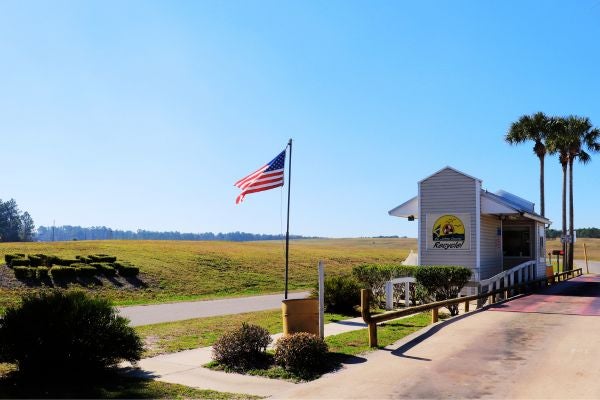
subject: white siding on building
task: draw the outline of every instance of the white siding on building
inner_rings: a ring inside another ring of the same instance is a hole
[[[419,183],[420,230],[419,235],[421,239],[419,245],[419,252],[421,256],[419,261],[421,265],[460,265],[471,268],[473,272],[472,280],[479,280],[479,272],[476,268],[476,219],[480,217],[476,212],[476,190],[475,179],[457,172],[449,168],[447,168]],[[426,216],[430,213],[467,213],[471,215],[469,228],[471,246],[470,250],[438,250],[434,251],[426,249],[427,237],[432,233],[427,231]]]
[[[501,226],[498,216],[492,215],[481,215],[481,250],[480,279],[486,279],[503,271],[502,264],[502,258],[501,237],[497,234]]]

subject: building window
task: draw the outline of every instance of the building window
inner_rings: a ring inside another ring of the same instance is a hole
[[[531,257],[531,250],[530,231],[529,227],[508,227],[504,229],[503,236],[503,252],[505,257]]]

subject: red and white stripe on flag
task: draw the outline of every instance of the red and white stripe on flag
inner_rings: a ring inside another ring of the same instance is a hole
[[[236,197],[236,204],[241,203],[246,195],[249,194],[264,191],[283,186],[284,182],[284,170],[286,151],[284,150],[270,162],[260,168],[256,171],[237,181],[234,185],[243,191]]]

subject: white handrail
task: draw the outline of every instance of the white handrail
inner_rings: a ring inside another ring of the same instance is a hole
[[[416,282],[416,279],[413,277],[404,277],[400,278],[396,278],[386,282],[385,288],[386,300],[386,310],[393,310],[393,298],[394,284],[398,284],[405,283],[405,307],[409,307],[410,295],[410,283]]]
[[[488,291],[494,290],[500,288],[500,284],[503,280],[504,287],[508,287],[512,285],[529,281],[535,279],[535,268],[536,262],[535,260],[531,260],[513,267],[494,276],[486,279],[479,282],[480,288],[480,293],[484,287]]]

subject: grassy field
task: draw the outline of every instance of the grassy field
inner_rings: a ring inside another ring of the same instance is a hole
[[[585,238],[583,239],[579,238],[575,244],[574,258],[582,260],[584,259],[584,251],[583,244],[585,243],[587,250],[588,260],[600,261],[600,239],[589,239]],[[559,239],[553,239],[547,241],[547,248],[549,252],[553,250],[562,250],[562,245]]]
[[[280,292],[284,286],[284,243],[280,241],[267,241],[238,243],[233,242],[135,241],[75,241],[71,242],[0,243],[0,261],[8,253],[42,253],[68,257],[91,254],[103,253],[117,256],[119,260],[129,261],[140,267],[140,278],[144,285],[133,287],[121,287],[109,284],[91,285],[87,289],[120,305],[162,302]],[[317,279],[317,262],[324,259],[327,275],[350,271],[354,265],[371,262],[399,262],[405,258],[411,248],[416,250],[416,239],[326,239],[291,241],[290,246],[290,273],[289,282],[291,290],[311,288]],[[8,287],[0,282],[0,308],[16,303],[20,295],[40,289],[23,285]]]

